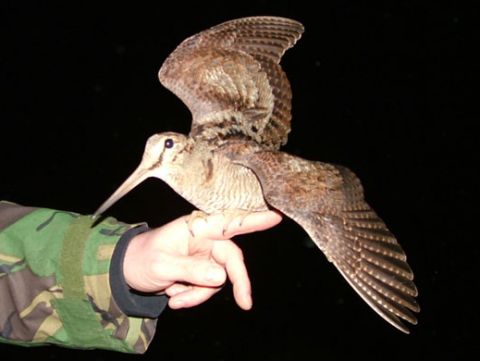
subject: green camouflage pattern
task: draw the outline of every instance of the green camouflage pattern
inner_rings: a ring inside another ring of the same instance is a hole
[[[138,225],[128,225],[111,218],[107,218],[95,224],[92,218],[75,213],[42,208],[23,207],[3,200],[0,204],[0,341],[27,346],[54,344],[77,348],[100,348],[132,353],[144,353],[152,339],[156,328],[156,320],[130,317],[122,313],[112,297],[109,280],[109,272],[111,257],[116,244],[124,232]]]

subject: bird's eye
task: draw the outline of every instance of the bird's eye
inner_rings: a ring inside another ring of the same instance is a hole
[[[165,145],[164,143],[165,148],[168,148],[169,149],[173,147],[174,143],[173,139],[169,138],[165,140]]]

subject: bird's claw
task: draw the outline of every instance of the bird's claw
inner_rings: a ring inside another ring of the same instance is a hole
[[[241,227],[245,219],[251,212],[239,209],[235,209],[231,210],[226,210],[222,212],[225,218],[225,221],[224,226],[222,231],[222,235],[225,236],[228,230],[230,225],[238,218],[239,219],[238,226]]]

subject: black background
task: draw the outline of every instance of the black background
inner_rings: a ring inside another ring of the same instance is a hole
[[[279,226],[266,232],[237,238],[246,258],[254,289],[254,309],[245,313],[235,306],[229,286],[203,306],[188,310],[166,311],[159,319],[157,335],[143,359],[168,360],[284,360],[399,359],[452,359],[478,349],[478,272],[479,254],[477,225],[478,209],[472,195],[478,169],[474,148],[479,139],[475,125],[479,118],[468,109],[474,98],[472,78],[478,68],[466,51],[479,46],[472,33],[474,7],[414,1],[359,2],[353,1],[324,1],[311,5],[301,1],[199,2],[195,5],[157,1],[152,5],[138,2],[118,3],[25,2],[3,1],[0,6],[3,39],[0,46],[0,155],[0,198],[24,204],[91,213],[137,165],[148,135],[169,130],[188,133],[190,113],[178,99],[158,83],[157,72],[164,59],[185,37],[229,19],[251,15],[278,15],[298,19],[307,30],[295,47],[287,52],[282,62],[293,89],[293,130],[285,150],[305,158],[343,164],[355,171],[364,183],[367,199],[397,236],[408,255],[420,293],[419,323],[408,337],[393,329],[367,307],[295,224],[287,219]],[[125,222],[145,221],[155,227],[193,210],[190,205],[159,180],[148,180],[107,212]],[[130,359],[134,356],[105,351],[81,351],[50,347],[28,349],[0,344],[1,359],[44,357],[51,359]]]

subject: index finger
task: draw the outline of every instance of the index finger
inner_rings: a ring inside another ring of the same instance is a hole
[[[264,211],[260,212],[253,212],[247,215],[243,218],[238,220],[240,222],[232,221],[228,226],[228,228],[224,236],[230,238],[236,235],[261,231],[271,228],[281,222],[282,218],[281,214],[277,212],[273,211]]]
[[[282,216],[278,213],[273,211],[262,211],[260,212],[254,212],[232,219],[229,218],[221,213],[209,215],[208,217],[201,221],[196,222],[193,229],[196,238],[206,238],[220,240],[226,240],[236,235],[265,230],[277,225],[282,220]]]

